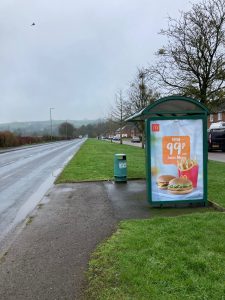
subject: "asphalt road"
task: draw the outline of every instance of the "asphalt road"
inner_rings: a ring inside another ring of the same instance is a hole
[[[26,217],[34,208],[53,183],[56,177],[62,169],[65,164],[79,148],[84,141],[84,139],[78,140],[58,142],[22,149],[5,153],[0,153],[0,243],[8,232],[14,228],[19,223],[25,219]]]

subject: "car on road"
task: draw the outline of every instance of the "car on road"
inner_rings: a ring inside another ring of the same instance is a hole
[[[140,143],[141,141],[140,137],[136,136],[133,136],[131,140],[132,143]]]
[[[221,151],[225,152],[225,128],[215,128],[213,129],[209,129],[208,132],[208,151],[219,150],[223,150]]]
[[[120,141],[120,137],[118,136],[114,136],[113,139],[113,141]]]

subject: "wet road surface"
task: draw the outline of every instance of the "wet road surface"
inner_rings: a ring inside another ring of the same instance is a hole
[[[57,142],[19,150],[0,154],[0,242],[12,228],[13,228],[20,222],[25,219],[29,212],[34,209],[34,208],[53,183],[56,177],[62,169],[65,164],[79,148],[84,141],[85,140],[75,140],[69,141]]]

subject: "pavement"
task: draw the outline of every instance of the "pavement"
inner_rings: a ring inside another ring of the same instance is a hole
[[[158,216],[171,216],[189,213],[193,213],[193,208],[173,209],[161,209],[151,208],[146,200],[146,185],[144,180],[134,181],[117,184],[113,182],[99,182],[66,184],[56,185],[48,192],[27,220],[18,226],[15,231],[8,238],[1,249],[0,262],[0,299],[9,300],[39,299],[43,300],[64,299],[84,299],[84,292],[87,286],[85,273],[88,268],[88,262],[97,245],[112,235],[116,231],[118,224],[121,220],[147,218]],[[194,208],[194,212],[205,212],[208,208]]]
[[[208,159],[211,160],[222,162],[225,162],[225,153],[220,151],[216,151],[212,152],[208,152]]]

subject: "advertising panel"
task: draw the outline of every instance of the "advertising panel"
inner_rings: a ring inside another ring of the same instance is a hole
[[[150,149],[151,181],[151,196],[152,202],[195,200],[202,200],[204,195],[203,164],[203,123],[202,119],[174,119],[172,120],[151,120],[149,129],[151,134]]]

